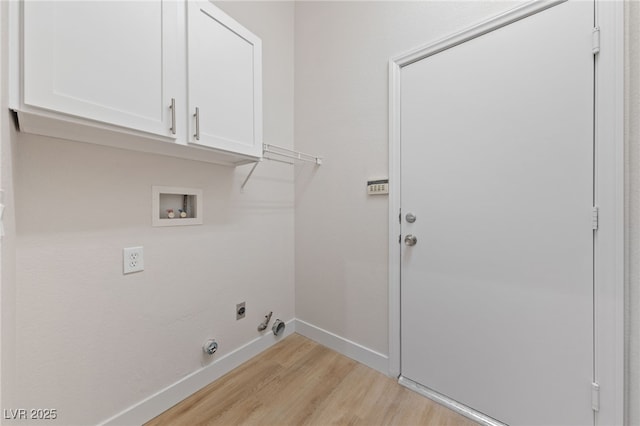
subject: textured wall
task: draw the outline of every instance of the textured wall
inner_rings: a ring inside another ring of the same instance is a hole
[[[387,322],[388,203],[385,197],[368,197],[365,193],[365,181],[370,178],[386,177],[388,172],[388,135],[387,63],[390,58],[513,7],[514,3],[484,1],[480,2],[301,2],[296,5],[295,105],[296,147],[301,150],[326,156],[324,164],[320,169],[301,168],[296,171],[296,317],[382,353],[388,353]],[[640,2],[630,1],[627,5],[626,125],[627,159],[627,337],[627,423],[640,426],[640,281],[640,168],[640,38]]]
[[[626,5],[626,16],[625,30],[626,34],[625,75],[626,110],[625,117],[626,165],[627,248],[626,273],[627,281],[626,298],[627,376],[627,424],[635,426],[640,425],[640,166],[640,3],[636,1],[628,1]]]
[[[0,407],[15,407],[12,390],[15,382],[15,303],[16,299],[15,272],[15,218],[13,182],[15,148],[13,127],[7,104],[8,60],[7,55],[0,55],[0,186],[4,191],[2,202],[5,206],[3,221],[5,234],[1,242],[0,281],[0,378]],[[0,52],[7,52],[6,22],[8,7],[8,2],[1,2],[0,7]]]
[[[12,133],[8,115],[3,113],[0,128],[2,143],[2,186],[7,191],[5,221],[8,237],[3,240],[1,309],[2,321],[2,407],[50,406],[62,412],[61,424],[96,423],[122,410],[204,365],[199,353],[203,338],[213,334],[220,339],[222,355],[252,338],[263,309],[274,309],[284,320],[293,317],[294,273],[294,174],[290,166],[263,162],[242,195],[237,189],[249,168],[228,169],[213,165]],[[387,239],[388,207],[386,197],[366,197],[365,180],[387,175],[387,59],[513,6],[504,2],[301,2],[297,4],[268,2],[220,2],[222,8],[263,38],[265,83],[265,142],[293,146],[294,14],[295,8],[295,132],[297,149],[326,156],[322,168],[304,165],[295,168],[295,297],[297,317],[383,353],[387,353]],[[627,2],[626,123],[627,157],[627,424],[640,425],[640,168],[640,31],[640,3]],[[151,184],[202,187],[206,199],[204,226],[157,229],[149,225]],[[121,248],[136,244],[145,245],[146,272],[130,276],[121,276]],[[2,16],[2,110],[6,112],[6,22]],[[233,306],[241,298],[249,303],[248,321],[237,323],[231,319]],[[14,173],[18,220],[17,253],[14,249],[12,190]],[[13,276],[17,257],[17,283]]]
[[[299,2],[296,7],[295,94],[296,104],[296,149],[325,156],[323,167],[298,169],[296,175],[296,315],[300,319],[384,354],[388,354],[388,197],[366,195],[366,180],[388,176],[388,60],[393,57],[513,7],[513,3],[503,2]]]
[[[284,164],[265,162],[256,169],[243,194],[239,189],[251,166],[233,168],[22,134],[14,136],[17,147],[16,174],[17,245],[16,368],[15,408],[57,408],[60,425],[94,424],[114,415],[206,365],[210,361],[203,356],[201,346],[207,337],[216,337],[220,344],[218,358],[259,336],[255,328],[269,310],[284,321],[294,317],[293,168]],[[281,145],[293,147],[293,3],[247,3],[229,4],[222,5],[233,17],[262,38],[264,62],[264,139]],[[150,221],[152,185],[195,187],[204,190],[204,225],[152,228]],[[122,247],[144,245],[145,272],[125,276],[122,272]],[[247,301],[247,318],[235,321],[235,303]]]

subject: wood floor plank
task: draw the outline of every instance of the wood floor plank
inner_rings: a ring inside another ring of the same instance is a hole
[[[177,425],[245,425],[268,426],[307,425],[311,426],[338,425],[404,425],[471,426],[475,423],[401,386],[393,379],[297,334],[293,334],[150,421],[146,426]]]

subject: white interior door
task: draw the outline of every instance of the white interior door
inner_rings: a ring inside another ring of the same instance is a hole
[[[512,425],[592,425],[591,386],[593,375],[593,97],[594,67],[592,51],[593,3],[580,1],[560,4],[414,63],[401,69],[401,179],[402,241],[410,234],[417,238],[415,246],[401,245],[401,376],[493,418]],[[407,212],[416,215],[413,224],[406,220]]]

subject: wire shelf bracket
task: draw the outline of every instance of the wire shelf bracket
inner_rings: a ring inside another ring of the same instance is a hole
[[[263,158],[255,162],[241,186],[241,190],[244,190],[244,188],[260,162],[265,159],[271,161],[279,162],[291,165],[295,164],[295,161],[311,162],[316,164],[318,166],[322,165],[322,157],[304,153],[286,148],[270,144],[263,144]],[[266,156],[266,154],[270,154],[276,157]],[[294,160],[292,161],[286,161],[288,160]]]
[[[322,157],[312,155],[273,145],[269,144],[263,144],[263,154],[272,154],[283,157],[295,160],[315,163],[317,165],[322,165]],[[272,159],[274,158],[265,157],[268,159]]]

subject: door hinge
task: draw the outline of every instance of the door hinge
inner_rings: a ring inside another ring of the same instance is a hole
[[[598,27],[594,27],[592,31],[592,51],[593,55],[597,55],[600,51],[600,28]]]
[[[597,230],[599,225],[599,209],[597,206],[593,206],[592,213],[592,228],[593,230]]]
[[[600,387],[598,383],[594,381],[591,385],[592,403],[592,410],[598,412],[600,408]]]

